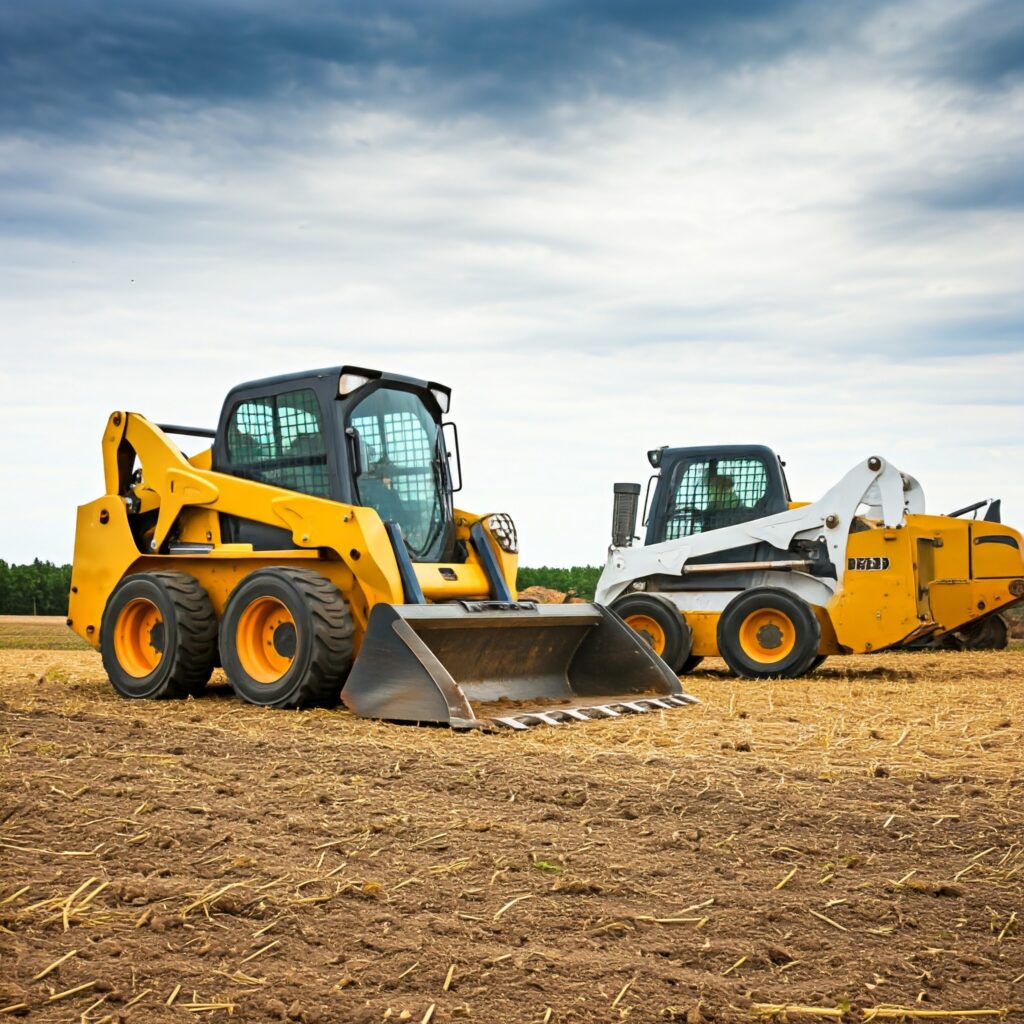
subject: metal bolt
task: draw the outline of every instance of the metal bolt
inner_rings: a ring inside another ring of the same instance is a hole
[[[1016,597],[1024,596],[1024,579],[1012,580],[1008,587],[1011,594]]]
[[[880,469],[883,461],[877,456],[873,456],[868,459],[867,463],[869,470],[876,471]]]
[[[839,524],[840,520],[837,514],[831,513],[825,517],[825,525],[830,529],[835,529]]]

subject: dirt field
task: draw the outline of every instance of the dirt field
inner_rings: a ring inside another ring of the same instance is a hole
[[[702,706],[624,720],[488,735],[392,726],[353,719],[343,711],[277,712],[242,706],[222,683],[195,702],[155,704],[118,700],[91,651],[0,649],[2,785],[0,819],[0,1012],[40,1021],[484,1021],[489,1022],[730,1021],[808,1012],[858,1021],[946,1011],[984,1011],[1020,1021],[1024,1007],[1024,653],[895,655],[831,661],[812,680],[761,684],[732,680],[714,666],[687,679]]]
[[[9,649],[32,649],[89,650],[87,643],[65,627],[65,618],[58,616],[0,616],[0,650]]]

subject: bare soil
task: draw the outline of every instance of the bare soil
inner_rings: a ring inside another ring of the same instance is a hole
[[[731,679],[715,661],[685,681],[702,705],[610,721],[489,734],[396,726],[356,719],[342,710],[279,712],[242,705],[220,678],[200,700],[132,703],[114,695],[92,651],[1,650],[0,660],[0,1012],[39,1021],[485,1021],[489,1022],[726,1021],[807,1013],[858,1020],[940,1011],[957,1021],[969,1010],[1022,1019],[1024,997],[1024,652],[902,654],[832,660],[812,679],[759,684]]]

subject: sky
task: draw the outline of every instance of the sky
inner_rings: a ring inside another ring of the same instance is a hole
[[[230,386],[273,374],[348,362],[450,384],[465,479],[461,508],[511,513],[519,528],[523,565],[601,564],[609,539],[613,482],[648,480],[647,450],[664,444],[762,443],[783,455],[794,497],[813,501],[860,459],[880,453],[922,482],[930,510],[943,513],[982,497],[1003,497],[1004,520],[1024,528],[1024,7],[1018,0],[862,0],[854,5],[777,0],[604,0],[271,2],[267,0],[0,0],[0,429],[0,559],[72,559],[75,507],[103,493],[100,437],[112,409],[135,410],[154,420],[214,426]]]

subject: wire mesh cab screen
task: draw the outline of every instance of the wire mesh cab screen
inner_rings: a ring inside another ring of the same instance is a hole
[[[277,486],[317,496],[330,496],[330,488],[326,448],[322,430],[320,407],[314,390],[303,389],[283,394],[243,400],[234,408],[229,421],[226,442],[228,460],[234,474]]]
[[[408,548],[413,556],[424,558],[443,536],[445,522],[443,510],[438,453],[438,426],[416,394],[395,389],[380,388],[359,403],[350,417],[350,425],[355,431],[359,452],[359,474],[356,479],[360,502],[375,509],[384,521],[394,521],[400,526]]]
[[[665,541],[750,521],[764,515],[768,497],[768,477],[764,463],[758,457],[726,459],[713,458],[682,462],[676,467],[674,487],[666,518]]]

